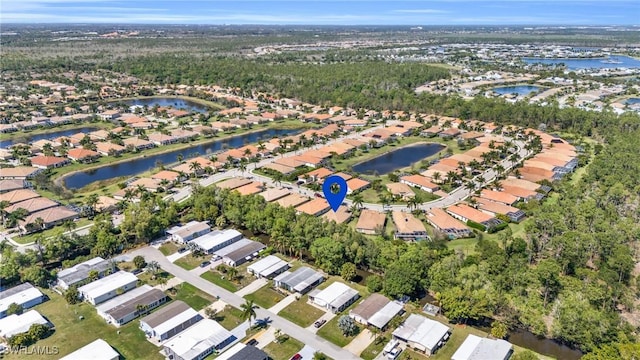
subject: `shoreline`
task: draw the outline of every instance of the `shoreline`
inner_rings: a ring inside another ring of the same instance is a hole
[[[98,164],[80,169],[71,171],[58,176],[52,180],[54,184],[60,186],[64,189],[70,191],[76,190],[76,194],[80,194],[84,193],[81,189],[94,183],[94,182],[88,184],[80,188],[70,188],[66,187],[64,180],[68,177],[75,174],[92,170],[96,170],[100,168],[124,163],[144,158],[148,156],[154,156],[169,153],[175,151],[187,149],[191,147],[211,143],[245,135],[261,131],[272,129],[287,129],[287,127],[278,127],[277,124],[272,127],[266,126],[268,127],[259,128],[237,134],[233,134],[228,136],[208,138],[192,142],[186,143],[182,146],[177,147],[156,152],[149,154],[141,153],[140,155],[131,157],[126,159],[121,159],[102,164]],[[129,176],[134,177],[140,173]]]
[[[140,96],[128,97],[113,99],[105,100],[109,103],[113,103],[129,101],[137,100],[158,99],[177,99],[185,101],[189,101],[200,105],[209,107],[216,111],[225,109],[225,107],[212,101],[184,95],[153,95],[149,96]]]
[[[408,144],[400,147],[394,148],[370,158],[365,159],[350,166],[352,168],[368,161],[370,161],[382,156],[388,154],[392,152],[406,148],[424,144],[431,145],[438,145],[443,147],[434,154],[414,162],[413,162],[407,166],[399,168],[395,170],[385,174],[379,174],[379,176],[386,175],[395,171],[398,170],[412,167],[415,163],[429,159],[443,151],[445,151],[448,147],[448,145],[436,142],[422,141],[417,142]],[[354,172],[363,175],[369,175],[367,174],[358,172],[354,170]]]

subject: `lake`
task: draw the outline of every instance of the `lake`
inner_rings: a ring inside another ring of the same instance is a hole
[[[560,59],[538,58],[523,58],[522,60],[529,64],[534,64],[539,63],[547,65],[552,65],[565,64],[568,70],[593,69],[618,68],[622,67],[627,68],[640,68],[640,60],[635,59],[627,56],[615,56],[611,55],[605,59],[601,58],[593,59],[580,59],[572,58]]]
[[[93,182],[111,179],[116,177],[131,176],[147,171],[157,166],[158,161],[164,164],[171,164],[177,162],[178,155],[181,154],[186,158],[190,157],[195,154],[204,155],[216,152],[225,149],[237,148],[249,143],[254,143],[260,140],[268,140],[274,137],[286,136],[301,132],[297,129],[267,129],[233,137],[221,140],[214,140],[210,142],[193,146],[188,148],[134,159],[122,163],[109,165],[95,169],[79,172],[66,177],[64,181],[66,188],[73,189],[81,188]]]
[[[0,141],[0,148],[6,148],[11,145],[17,143],[32,143],[44,139],[50,140],[62,136],[69,136],[81,132],[86,133],[93,132],[99,129],[96,127],[83,127],[74,129],[54,131],[52,128],[52,131],[46,133],[36,134],[32,135],[28,133],[25,133],[21,135],[16,135],[10,140],[4,140]]]
[[[492,89],[495,93],[502,95],[513,94],[515,93],[519,96],[524,96],[540,91],[540,87],[532,85],[520,85],[516,86],[496,87]]]
[[[423,143],[407,146],[393,150],[372,159],[365,161],[353,166],[353,171],[363,174],[371,174],[375,172],[380,175],[386,174],[398,169],[409,166],[414,163],[436,154],[446,147],[442,145],[433,143]]]
[[[630,99],[626,99],[623,103],[627,105],[631,105],[640,104],[640,98],[628,98]]]
[[[133,106],[148,106],[148,108],[152,108],[157,105],[160,107],[172,107],[178,109],[201,113],[205,113],[213,109],[202,104],[192,101],[178,98],[146,98],[142,99],[125,100],[124,103]]]

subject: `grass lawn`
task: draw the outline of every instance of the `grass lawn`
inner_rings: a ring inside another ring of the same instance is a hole
[[[14,236],[13,239],[16,242],[22,244],[26,244],[34,242],[38,237],[42,237],[44,239],[51,237],[58,236],[64,233],[68,230],[62,226],[57,226],[50,229],[22,236]],[[86,218],[81,218],[77,221],[75,221],[76,229],[86,226],[93,223],[93,221]]]
[[[236,285],[227,279],[222,279],[222,275],[221,275],[216,271],[210,270],[200,275],[200,277],[231,292],[236,292],[238,289]]]
[[[206,260],[206,256],[196,256],[193,254],[189,254],[175,261],[174,264],[179,266],[187,270],[191,270],[196,268],[197,267],[203,262]]]
[[[289,336],[284,342],[280,343],[272,342],[262,349],[273,359],[289,359],[298,352],[304,347],[303,343]]]
[[[159,284],[161,279],[169,280],[174,277],[174,276],[165,271],[161,271],[156,274],[155,273],[155,278],[153,278],[154,276],[151,272],[147,271],[138,274],[138,279],[139,277],[140,281],[151,286],[155,286]]]
[[[225,329],[229,330],[233,329],[245,321],[241,319],[242,314],[241,310],[231,306],[226,306],[224,311],[220,312],[216,315],[216,319]]]
[[[298,300],[293,302],[277,314],[284,318],[302,327],[308,327],[324,314],[325,312],[307,303],[308,299],[308,295],[304,295]]]
[[[177,293],[173,294],[170,290],[169,295],[174,299],[183,301],[192,307],[196,310],[200,310],[204,308],[214,302],[214,298],[198,289],[192,285],[186,282],[177,286]]]
[[[171,242],[166,242],[160,246],[159,249],[162,254],[166,256],[169,255],[176,253],[179,248],[175,243]]]
[[[276,304],[280,301],[286,297],[278,292],[272,289],[271,285],[266,285],[255,292],[244,296],[245,299],[254,301],[254,303],[266,309],[270,308]]]
[[[316,334],[331,342],[338,346],[343,347],[350,343],[359,333],[362,329],[361,325],[357,323],[358,329],[357,333],[351,336],[344,336],[342,332],[338,327],[338,322],[341,316],[348,314],[348,310],[346,310],[339,314],[324,325]]]
[[[98,316],[94,307],[87,303],[83,303],[75,305],[68,305],[63,297],[52,291],[42,290],[46,294],[51,299],[34,308],[55,325],[55,331],[51,336],[36,343],[37,346],[50,347],[59,347],[58,357],[64,356],[101,337],[106,341],[126,359],[138,359],[145,360],[164,359],[159,353],[159,349],[146,340],[144,334],[138,327],[138,321],[133,321],[119,328],[108,325],[102,318]],[[50,355],[41,355],[36,352],[27,357],[31,359],[51,359]],[[16,355],[5,355],[7,359],[20,359],[25,357]],[[79,320],[82,315],[83,319]]]

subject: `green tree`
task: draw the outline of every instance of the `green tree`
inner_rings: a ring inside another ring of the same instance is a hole
[[[14,303],[10,303],[6,311],[7,315],[11,315],[14,314],[19,315],[23,313],[23,308],[20,304]]]
[[[491,334],[493,337],[499,339],[505,339],[508,333],[508,329],[507,325],[503,323],[498,321],[494,321],[491,325]]]
[[[72,286],[66,292],[65,290],[64,296],[67,303],[72,305],[80,302],[79,295],[77,288]]]
[[[340,273],[342,278],[346,281],[351,281],[357,276],[355,264],[348,262],[342,265]]]
[[[366,282],[367,289],[372,293],[377,292],[383,289],[384,282],[383,278],[379,275],[374,274],[367,277]]]
[[[137,270],[138,269],[143,269],[146,264],[144,257],[138,255],[134,257],[133,262],[133,263]]]
[[[355,322],[350,316],[346,315],[342,315],[338,320],[338,324],[337,325],[340,330],[341,330],[343,335],[346,336],[350,336],[355,335],[358,329],[358,328]]]
[[[244,320],[248,320],[249,324],[250,326],[251,324],[251,320],[255,318],[256,316],[256,310],[258,306],[254,304],[253,300],[246,300],[245,303],[241,304],[240,308],[241,312],[241,319]]]
[[[312,244],[310,249],[311,253],[319,267],[330,274],[337,274],[345,261],[344,252],[344,245],[340,242],[328,237],[322,237],[315,240]]]

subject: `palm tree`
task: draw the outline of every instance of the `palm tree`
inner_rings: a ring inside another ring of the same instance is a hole
[[[43,219],[40,217],[39,217],[34,220],[34,226],[39,230],[43,230],[44,228],[45,223]]]
[[[10,202],[5,200],[4,201],[0,201],[0,214],[2,219],[2,223],[4,226],[6,218],[8,214],[8,212],[4,209],[10,205]]]
[[[199,162],[195,161],[194,161],[190,163],[189,168],[196,175],[203,169],[201,164]]]
[[[89,196],[86,201],[87,206],[89,207],[91,211],[91,215],[94,215],[96,212],[96,206],[99,201],[99,197],[98,194],[94,193],[90,195]]]
[[[471,191],[475,190],[476,186],[476,184],[472,181],[467,181],[464,186],[466,187],[464,188]]]
[[[231,281],[235,281],[237,279],[238,275],[238,271],[235,267],[231,267],[227,270],[227,274],[229,278]]]
[[[432,179],[433,179],[435,183],[439,183],[439,182],[441,178],[441,173],[436,171],[432,175]]]
[[[241,161],[238,167],[239,167],[240,170],[243,175],[246,170],[247,170],[247,166],[245,161]]]
[[[363,205],[363,197],[361,194],[357,194],[353,196],[353,204],[357,209],[361,209]]]
[[[259,307],[254,304],[253,300],[246,300],[245,303],[240,306],[241,311],[242,311],[241,315],[241,319],[244,320],[248,320],[249,322],[250,327],[251,325],[251,320],[257,317],[256,312],[255,310]]]
[[[158,283],[161,287],[162,290],[164,290],[164,288],[167,283],[168,282],[166,277],[162,277],[158,278]]]

